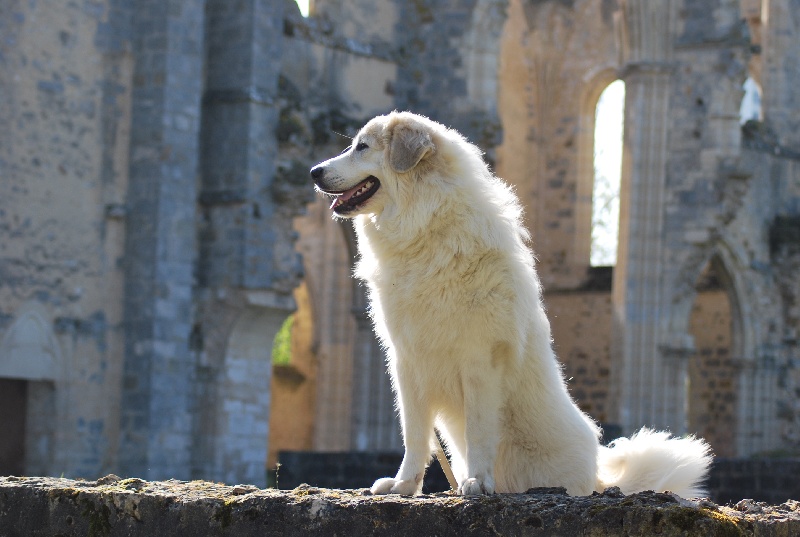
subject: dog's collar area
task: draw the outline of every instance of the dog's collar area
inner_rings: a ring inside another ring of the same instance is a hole
[[[376,193],[380,186],[379,180],[373,176],[369,176],[354,187],[348,190],[340,192],[329,191],[325,191],[326,194],[335,196],[330,206],[331,210],[340,215],[344,215],[355,210],[364,203]]]

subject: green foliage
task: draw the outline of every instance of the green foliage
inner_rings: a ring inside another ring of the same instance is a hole
[[[273,342],[272,353],[272,361],[273,365],[289,365],[291,358],[291,333],[294,320],[294,315],[290,315],[286,319],[277,333]]]

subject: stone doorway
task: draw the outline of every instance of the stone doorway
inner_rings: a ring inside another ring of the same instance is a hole
[[[726,278],[723,266],[716,260],[711,260],[696,283],[697,292],[690,318],[690,329],[694,342],[694,352],[690,355],[688,365],[687,410],[688,432],[704,438],[710,443],[717,456],[731,457],[736,455],[738,370],[734,362],[732,319],[732,307],[729,290],[725,285]]]
[[[9,475],[22,476],[25,472],[25,447],[28,382],[24,380],[0,378],[0,431],[0,475]]]

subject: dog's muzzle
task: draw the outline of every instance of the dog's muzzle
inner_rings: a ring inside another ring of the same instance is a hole
[[[370,175],[350,189],[342,190],[335,190],[328,187],[324,181],[326,168],[322,165],[318,165],[311,169],[310,173],[318,190],[325,194],[334,197],[330,208],[336,215],[344,216],[354,211],[363,205],[377,192],[380,187],[380,181],[374,176]]]

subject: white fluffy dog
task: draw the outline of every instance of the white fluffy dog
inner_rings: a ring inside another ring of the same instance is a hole
[[[354,219],[360,257],[355,274],[368,283],[372,320],[386,350],[402,426],[405,454],[396,477],[376,480],[371,490],[375,494],[418,495],[435,443],[434,426],[440,431],[450,455],[461,495],[521,491],[540,486],[564,486],[571,495],[586,495],[616,485],[625,493],[647,490],[669,490],[686,497],[697,496],[711,460],[708,444],[693,438],[671,438],[669,434],[643,429],[629,439],[619,439],[609,448],[599,446],[597,425],[578,409],[570,397],[552,349],[550,327],[542,305],[540,286],[521,219],[521,207],[512,189],[488,170],[478,149],[454,131],[419,115],[396,112],[373,119],[361,130],[345,152],[314,167],[310,172],[319,190],[333,197],[331,208],[337,216]]]

